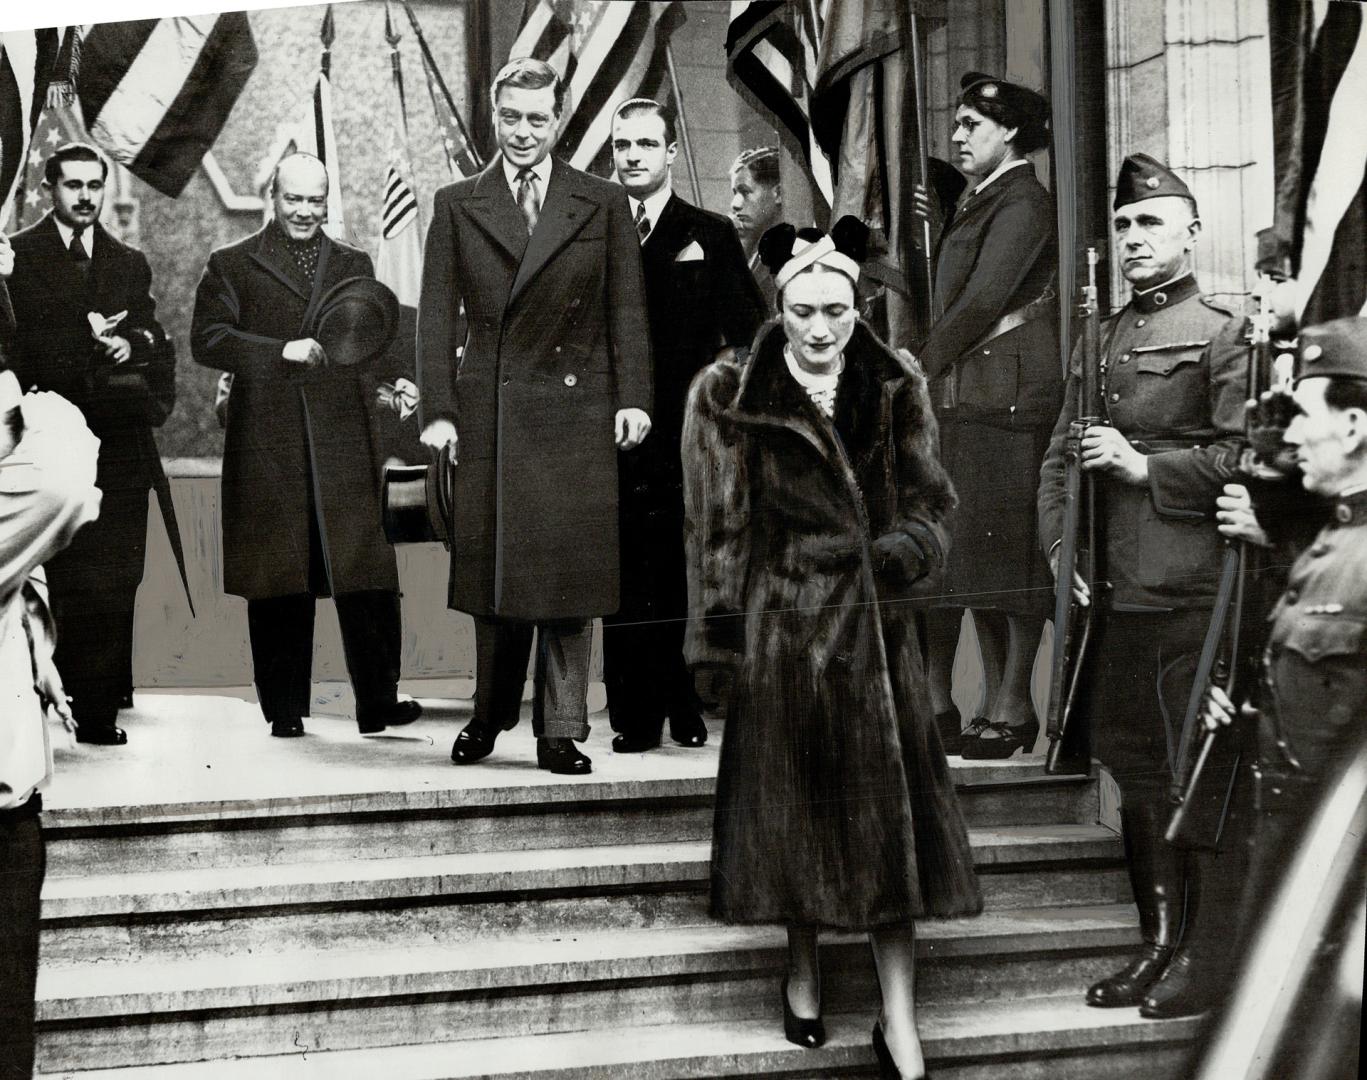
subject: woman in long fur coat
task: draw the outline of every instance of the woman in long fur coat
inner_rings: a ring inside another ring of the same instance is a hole
[[[913,919],[978,913],[981,902],[967,837],[928,699],[912,608],[903,601],[913,583],[943,566],[946,518],[956,498],[936,455],[937,432],[924,377],[908,355],[891,352],[857,317],[855,289],[859,265],[837,246],[856,248],[843,221],[830,237],[781,225],[767,234],[760,250],[780,283],[780,321],[763,327],[745,364],[719,360],[699,374],[691,390],[683,442],[690,582],[689,662],[700,676],[732,685],[718,783],[712,862],[712,913],[730,923],[785,923],[789,929],[789,970],[782,989],[786,1035],[803,1046],[822,1042],[816,932],[822,927],[869,931],[879,972],[884,1008],[873,1037],[887,1075],[921,1076],[912,997]]]

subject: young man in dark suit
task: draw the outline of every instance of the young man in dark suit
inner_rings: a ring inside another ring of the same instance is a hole
[[[728,219],[695,207],[671,191],[671,171],[677,152],[674,118],[656,101],[634,98],[620,105],[613,119],[612,144],[616,174],[625,190],[641,245],[654,367],[654,408],[651,439],[619,462],[619,506],[621,549],[621,608],[604,620],[604,663],[609,712],[616,752],[637,752],[658,747],[666,715],[674,742],[691,747],[702,746],[708,736],[682,653],[687,604],[680,446],[686,397],[693,377],[725,348],[747,350],[766,313],[761,293],[750,272],[737,234]]]
[[[499,732],[515,726],[534,628],[538,636],[533,727],[538,739],[538,766],[560,774],[587,775],[592,762],[573,746],[588,735],[586,699],[592,617],[614,613],[619,603],[617,450],[634,450],[651,429],[651,361],[638,238],[621,188],[551,158],[565,91],[553,67],[525,57],[505,64],[492,84],[493,123],[501,152],[482,173],[439,190],[427,240],[419,317],[419,365],[425,442],[455,461],[450,606],[476,618],[477,678],[474,718],[454,742],[452,761],[466,765],[488,756]],[[467,331],[458,340],[462,303]]]
[[[12,238],[15,266],[10,285],[16,324],[12,365],[23,387],[57,392],[78,407],[100,442],[97,485],[104,495],[99,519],[81,530],[67,549],[47,564],[51,605],[58,629],[56,661],[71,693],[80,742],[117,746],[127,741],[115,718],[128,688],[135,598],[144,571],[149,489],[155,489],[183,578],[184,560],[167,482],[152,431],[167,419],[175,402],[175,352],[157,319],[146,256],[113,237],[100,223],[109,165],[92,146],[71,143],[58,149],[46,162],[44,188],[51,200],[51,212]]]

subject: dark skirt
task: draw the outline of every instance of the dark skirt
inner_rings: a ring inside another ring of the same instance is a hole
[[[997,610],[1010,614],[1048,616],[1053,603],[1053,580],[1039,547],[1036,510],[1040,467],[1050,442],[1051,429],[1042,427],[1008,428],[960,417],[952,411],[940,413],[941,460],[958,493],[959,505],[951,522],[951,543],[943,590],[946,606]]]
[[[880,623],[890,679],[881,687],[867,687],[844,662],[813,673],[808,652],[783,644],[788,627],[769,626],[759,649],[748,658],[732,698],[721,751],[712,854],[712,914],[726,922],[801,925],[861,931],[905,925],[917,918],[970,915],[982,911],[982,901],[952,777],[932,717],[912,614],[904,606],[899,613],[858,620],[864,630],[845,657],[880,648],[865,633]],[[761,623],[800,618],[791,612],[759,616]],[[895,712],[869,701],[890,692]]]

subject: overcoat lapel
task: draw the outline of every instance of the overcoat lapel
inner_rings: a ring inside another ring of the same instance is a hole
[[[78,268],[71,260],[69,253],[63,244],[54,218],[50,211],[42,221],[37,232],[37,238],[40,244],[39,257],[33,260],[32,267],[47,281],[52,297],[69,297],[81,304],[86,302],[86,285]]]
[[[657,263],[671,262],[693,238],[693,226],[680,209],[681,203],[677,195],[672,195],[642,246],[643,259]]]
[[[504,249],[514,261],[520,261],[528,247],[526,222],[514,200],[503,170],[503,158],[499,154],[479,176],[472,194],[463,201],[466,212],[476,224]]]
[[[118,261],[115,257],[112,240],[102,227],[96,224],[92,236],[92,255],[89,274],[86,280],[85,294],[86,300],[92,311],[96,309],[100,297],[105,296],[105,288],[112,274],[116,274]],[[116,311],[100,311],[105,316],[114,315]]]
[[[261,230],[257,247],[250,257],[271,276],[306,302],[310,299],[310,292],[307,284],[273,229],[269,225]]]
[[[566,166],[560,164],[558,168],[553,168],[547,194],[542,206],[535,230],[526,248],[510,293],[509,303],[514,302],[522,290],[530,281],[583,226],[597,208],[597,204],[586,198],[575,189],[576,185]]]

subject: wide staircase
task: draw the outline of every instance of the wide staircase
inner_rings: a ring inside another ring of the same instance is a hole
[[[39,1002],[40,1073],[50,1078],[92,1074],[104,1080],[308,1077],[425,1080],[474,1076],[508,1078],[824,1077],[876,1075],[869,1037],[878,994],[866,938],[831,934],[822,943],[828,1043],[810,1052],[783,1041],[778,993],[786,942],[782,929],[725,927],[709,920],[706,904],[713,781],[645,769],[564,782],[530,768],[530,738],[521,730],[505,740],[523,753],[480,786],[463,786],[469,769],[404,782],[402,771],[379,775],[371,792],[50,810]],[[1118,837],[1100,824],[1097,779],[1048,777],[1035,759],[987,766],[955,760],[955,771],[988,908],[980,918],[920,924],[918,994],[929,1063],[940,1080],[1162,1080],[1180,1077],[1195,1023],[1144,1021],[1135,1010],[1089,1010],[1080,998],[1087,983],[1121,963],[1139,940]]]

